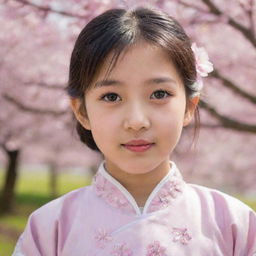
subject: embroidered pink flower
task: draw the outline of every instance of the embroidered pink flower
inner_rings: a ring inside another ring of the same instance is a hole
[[[169,195],[167,190],[162,190],[162,191],[158,193],[158,194],[152,201],[151,205],[154,209],[156,208],[160,208],[167,207],[169,205],[170,201],[170,195]]]
[[[196,43],[193,43],[191,47],[194,53],[196,61],[196,68],[198,73],[201,77],[205,77],[209,75],[207,74],[213,71],[213,65],[209,60],[208,54],[207,54],[206,50],[202,47],[197,47]]]
[[[133,254],[133,252],[127,247],[126,243],[122,243],[124,244],[119,244],[115,245],[113,251],[111,252],[111,256],[132,256]]]
[[[121,184],[119,186],[113,182],[107,177],[105,177],[104,173],[98,172],[94,178],[93,189],[96,195],[101,198],[107,203],[112,206],[128,213],[136,213],[137,208],[130,200],[126,193],[122,190]],[[185,184],[180,173],[178,169],[173,168],[173,173],[167,177],[165,181],[163,182],[162,186],[157,188],[157,191],[154,191],[154,195],[147,208],[147,213],[149,213],[169,206],[176,197],[182,192],[184,184]]]
[[[98,174],[100,173],[97,173],[94,177],[94,178],[96,193],[98,196],[103,197],[106,195],[106,179],[105,179]]]
[[[189,234],[187,228],[173,228],[172,235],[173,233],[173,240],[171,241],[175,242],[179,242],[183,244],[184,245],[188,244],[188,243],[192,238]]]
[[[175,179],[177,180],[172,180],[167,183],[166,186],[167,186],[169,191],[168,191],[170,195],[174,198],[176,198],[178,194],[178,193],[182,192],[182,184],[181,180]]]
[[[153,243],[149,244],[147,248],[147,252],[146,256],[167,256],[165,252],[166,250],[166,248],[162,246],[161,246],[159,241],[154,241]]]
[[[127,200],[120,192],[116,187],[111,187],[107,196],[107,198],[106,196],[108,202],[112,205],[118,208],[122,208],[126,206],[127,206],[128,202]]]
[[[113,240],[112,239],[112,238],[107,231],[103,228],[99,228],[94,238],[95,238],[97,246],[100,248],[104,248],[106,244],[107,243]]]
[[[126,209],[128,213],[129,212],[134,212],[134,209],[133,209],[131,204],[129,204],[128,200],[121,191],[110,182],[102,175],[98,172],[94,177],[94,189],[97,195],[98,196],[102,198],[111,205],[117,208]]]
[[[170,204],[172,200],[178,196],[178,194],[182,192],[182,186],[183,182],[181,178],[175,177],[175,179],[171,180],[166,182],[152,201],[151,206],[151,210],[154,210],[158,208],[162,208],[166,207]]]

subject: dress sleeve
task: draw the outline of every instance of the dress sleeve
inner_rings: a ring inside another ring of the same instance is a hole
[[[24,242],[23,237],[26,236],[25,232],[23,232],[19,238],[17,242],[14,250],[12,256],[25,256],[34,255],[38,256],[41,255],[37,248],[34,247],[36,246],[32,243],[31,242],[31,247],[30,252],[25,252],[22,248]],[[32,252],[33,250],[33,254],[31,254]]]
[[[241,201],[236,198],[222,192],[215,190],[213,192],[215,215],[215,219],[218,226],[222,234],[222,239],[225,250],[223,249],[224,255],[235,256],[256,256],[256,215],[255,211]]]
[[[238,214],[239,219],[237,219],[237,224],[232,224],[231,227],[234,239],[234,256],[240,256],[244,255],[249,256],[256,256],[256,214],[252,209],[248,208],[249,209],[248,211],[246,206],[246,215],[245,213],[240,215]]]
[[[14,252],[13,252],[12,256],[53,256],[57,255],[58,226],[58,222],[55,217],[56,217],[54,213],[50,207],[42,207],[41,209],[36,211],[29,216],[28,222],[24,231],[17,241]]]

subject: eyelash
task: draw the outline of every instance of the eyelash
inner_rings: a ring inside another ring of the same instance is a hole
[[[106,93],[101,96],[100,99],[101,100],[108,102],[117,102],[115,101],[104,100],[105,97],[111,95],[115,95],[119,96],[118,95],[117,93],[109,92],[110,93]],[[158,100],[164,99],[173,95],[167,91],[163,89],[160,89],[155,91],[154,90],[153,94],[157,92],[163,92],[168,96],[161,98],[158,99],[156,98]]]

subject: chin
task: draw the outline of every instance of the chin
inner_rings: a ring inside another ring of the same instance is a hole
[[[154,165],[149,163],[150,164],[146,164],[144,159],[144,164],[141,164],[135,161],[133,165],[128,164],[128,166],[124,166],[120,165],[120,169],[129,174],[143,174],[148,173],[156,167]]]
[[[129,171],[131,170],[127,171],[125,170],[123,171],[129,174],[137,175],[149,173],[151,171],[147,169],[148,170],[143,170],[139,169],[141,170],[137,170]]]

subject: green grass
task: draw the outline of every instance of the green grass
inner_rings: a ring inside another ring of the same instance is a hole
[[[17,185],[17,192],[20,193],[31,193],[41,195],[48,195],[49,191],[49,177],[47,172],[38,172],[40,173],[34,172],[24,172],[22,176],[21,176]],[[74,189],[75,188],[84,186],[89,183],[88,182],[82,175],[73,175],[70,173],[61,173],[58,177],[58,182],[59,194],[63,194],[68,192]]]
[[[255,211],[256,211],[256,201],[255,199],[251,199],[243,197],[239,195],[234,195],[234,196],[246,204],[250,207]]]
[[[25,225],[27,221],[27,216],[7,215],[8,216],[1,217],[0,220],[0,224],[4,224],[3,225],[13,229],[17,230],[21,232],[24,228]]]
[[[0,235],[0,241],[1,255],[5,255],[7,256],[12,255],[10,254],[14,251],[13,250],[14,245],[13,240],[7,238],[1,234]]]

